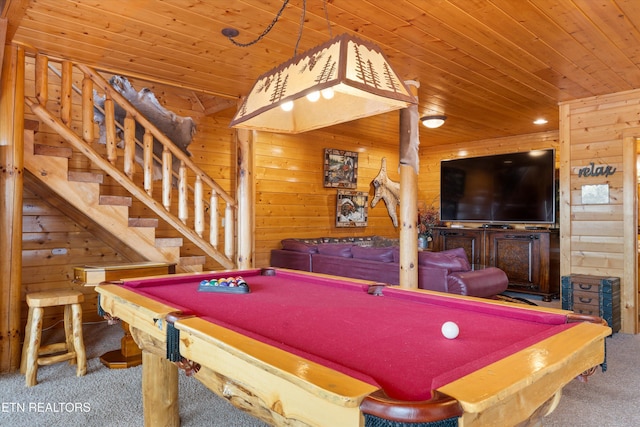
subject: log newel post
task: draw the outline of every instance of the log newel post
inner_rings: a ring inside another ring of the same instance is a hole
[[[412,105],[400,111],[400,222],[400,287],[413,289],[418,288],[418,262],[417,245],[418,241],[417,222],[417,177],[418,165],[417,148],[419,144],[418,135],[418,122],[417,105]],[[413,95],[417,96],[418,83],[413,81],[406,82]],[[412,151],[414,155],[409,155]]]
[[[254,193],[253,188],[254,184],[253,179],[253,146],[255,138],[255,132],[241,129],[236,129],[237,156],[237,192],[236,199],[238,204],[237,209],[238,237],[237,260],[237,268],[243,269],[253,267],[253,242],[254,230],[253,219]]]

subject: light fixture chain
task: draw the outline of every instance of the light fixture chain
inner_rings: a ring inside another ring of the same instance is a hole
[[[247,47],[252,45],[258,42],[266,36],[271,30],[275,25],[282,14],[289,1],[290,0],[284,0],[282,7],[272,21],[260,35],[254,40],[250,42],[246,43],[242,43],[238,42],[233,39],[234,36],[228,36],[228,39],[235,45],[241,47]]]
[[[333,39],[331,26],[329,18],[327,4],[327,0],[323,0],[323,4],[324,8],[326,22],[327,22],[328,29],[330,40],[332,37]]]
[[[298,48],[302,35],[305,17],[306,11],[306,0],[303,0],[302,13],[301,12],[300,25],[299,32],[294,51],[294,57],[297,56],[297,52]]]

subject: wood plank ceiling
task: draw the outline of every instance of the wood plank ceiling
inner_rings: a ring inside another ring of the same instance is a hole
[[[421,130],[421,144],[428,146],[558,129],[558,102],[640,88],[640,0],[326,0],[326,16],[323,0],[290,0],[273,29],[260,41],[248,47],[237,47],[221,34],[222,28],[233,27],[240,31],[237,41],[246,43],[255,40],[274,19],[284,0],[0,0],[4,16],[9,20],[6,40],[58,58],[74,59],[103,70],[185,87],[220,100],[235,101],[247,93],[258,76],[293,56],[305,2],[306,10],[298,54],[329,39],[328,18],[333,36],[347,32],[379,44],[402,79],[419,81],[420,114],[447,114],[447,123],[439,130]],[[380,118],[380,125],[368,120],[367,125],[385,127],[388,122],[397,132],[397,120]],[[549,120],[548,125],[536,126],[531,123],[540,116]]]

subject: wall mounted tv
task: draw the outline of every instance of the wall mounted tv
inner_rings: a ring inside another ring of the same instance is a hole
[[[555,149],[547,149],[526,152],[447,160],[441,161],[441,220],[456,222],[480,222],[489,224],[522,223],[554,223],[556,206],[555,163]]]

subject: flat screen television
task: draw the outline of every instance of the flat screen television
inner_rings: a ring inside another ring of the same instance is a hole
[[[526,152],[447,160],[441,162],[440,214],[442,221],[461,222],[480,222],[488,224],[529,223],[555,223],[556,197],[555,149],[546,149]]]

